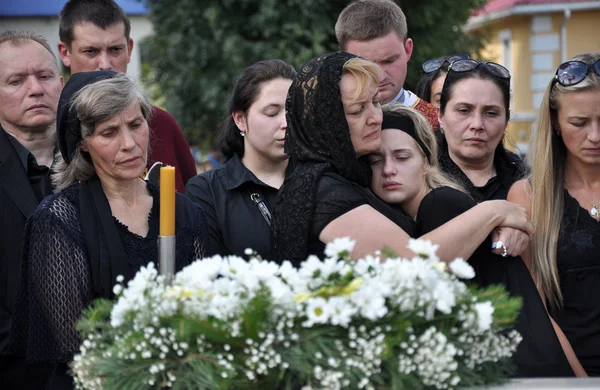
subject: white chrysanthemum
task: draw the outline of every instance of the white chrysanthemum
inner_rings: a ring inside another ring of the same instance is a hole
[[[389,310],[385,304],[385,298],[378,289],[374,288],[374,284],[364,284],[359,290],[352,293],[350,297],[351,302],[353,302],[362,316],[370,320],[374,321],[386,315]]]
[[[347,298],[334,296],[329,299],[330,315],[330,320],[329,322],[333,325],[338,326],[348,327],[353,317],[357,312],[356,308],[352,306]]]
[[[229,256],[224,259],[220,271],[221,275],[234,279],[239,278],[240,276],[246,274],[250,267],[248,261],[240,257],[236,256]]]
[[[260,261],[256,259],[253,259],[249,261],[251,272],[261,281],[265,281],[273,277],[278,273],[279,269],[279,265],[273,262],[267,261]]]
[[[191,264],[185,267],[175,275],[174,284],[179,284],[191,288],[203,288],[207,281],[217,278],[220,274],[221,269],[225,260],[219,255],[214,255],[216,256],[195,261]]]
[[[418,256],[425,259],[435,260],[437,262],[439,259],[436,254],[436,252],[439,247],[437,244],[433,244],[430,240],[414,239],[410,239],[408,244],[408,248],[414,252]]]
[[[472,279],[475,275],[475,271],[468,262],[461,258],[457,258],[448,265],[450,269],[453,274],[462,279]]]
[[[328,257],[336,260],[339,259],[339,254],[343,252],[351,253],[355,247],[356,241],[351,239],[348,237],[341,237],[334,240],[326,245],[324,253]]]
[[[324,298],[320,297],[316,297],[308,299],[306,306],[306,314],[307,320],[302,324],[306,327],[310,327],[315,324],[322,324],[327,323],[330,317],[330,306]]]
[[[483,332],[487,330],[491,327],[493,321],[493,317],[494,307],[490,301],[486,301],[484,302],[479,302],[473,305],[473,309],[474,309],[477,315],[477,325],[479,332]]]

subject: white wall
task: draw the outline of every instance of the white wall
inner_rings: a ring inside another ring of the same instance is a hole
[[[0,31],[11,30],[30,30],[42,35],[47,39],[52,49],[55,54],[62,69],[62,64],[58,52],[58,45],[59,41],[58,32],[58,17],[54,18],[46,18],[39,17],[35,18],[0,18]],[[134,41],[134,47],[131,60],[128,66],[128,74],[137,79],[139,79],[141,71],[141,53],[137,44],[145,38],[153,33],[152,23],[144,16],[130,16],[132,26],[131,31],[131,37]]]

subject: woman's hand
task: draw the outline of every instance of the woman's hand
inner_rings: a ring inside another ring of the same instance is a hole
[[[516,229],[525,232],[531,240],[535,230],[531,221],[530,220],[526,211],[522,206],[503,200],[494,200],[483,202],[483,204],[487,204],[499,218],[499,222],[496,227],[503,227]]]
[[[504,257],[509,256],[520,256],[528,247],[531,241],[530,236],[522,230],[506,227],[499,227],[494,230],[492,234],[493,249],[491,250],[496,254]]]

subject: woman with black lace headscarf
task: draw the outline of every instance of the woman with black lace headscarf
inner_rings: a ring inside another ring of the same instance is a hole
[[[310,254],[322,255],[325,244],[338,237],[348,236],[357,241],[352,256],[361,256],[387,246],[402,256],[412,256],[406,245],[413,234],[413,219],[377,198],[369,189],[371,171],[364,156],[379,150],[382,115],[378,97],[379,70],[375,64],[347,53],[332,53],[313,59],[304,65],[292,83],[286,103],[288,129],[286,134],[285,151],[294,162],[294,171],[286,179],[278,195],[272,226],[272,250],[277,260],[289,259],[296,265]],[[481,209],[477,206],[423,237],[441,245],[437,255],[444,261],[459,257],[468,258],[495,226],[504,225],[531,231],[531,226],[522,208],[499,200],[494,208]]]

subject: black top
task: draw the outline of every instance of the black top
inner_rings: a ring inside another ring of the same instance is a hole
[[[399,209],[393,207],[384,202],[372,193],[369,189],[345,179],[339,175],[330,172],[324,174],[321,178],[317,186],[316,199],[316,204],[313,216],[309,244],[309,254],[313,254],[322,258],[325,246],[318,238],[323,229],[332,221],[355,208],[365,204],[369,205],[392,221],[405,231],[408,235],[412,237],[414,232],[414,224],[411,218]]]
[[[52,188],[50,178],[50,170],[48,166],[38,165],[37,161],[33,154],[15,138],[11,134],[6,133],[10,142],[14,148],[25,170],[29,182],[37,198],[38,202],[41,202],[44,198],[52,193]]]
[[[210,171],[200,174],[189,180],[186,186],[185,194],[202,208],[207,216],[208,226],[214,254],[244,256],[245,249],[250,248],[254,250],[264,259],[271,260],[270,228],[257,206],[250,198],[251,191],[260,194],[269,210],[273,210],[278,190],[262,182],[249,170],[245,167],[239,156],[235,155],[224,164]]]
[[[600,235],[600,223],[596,222],[589,214],[588,210],[581,207],[576,199],[565,189],[564,194],[565,204],[564,213],[557,245],[557,263],[563,300],[563,310],[558,313],[553,313],[556,321],[566,335],[585,370],[591,376],[600,376],[600,300],[600,265],[599,261]]]
[[[481,202],[487,200],[506,199],[509,191],[514,183],[527,175],[528,170],[527,166],[520,157],[506,150],[501,141],[494,152],[494,166],[496,170],[496,176],[492,177],[483,187],[476,187],[459,167],[451,158],[449,154],[447,141],[441,132],[436,135],[438,143],[439,156],[438,158],[440,169],[450,175],[456,182],[460,183],[477,202]]]
[[[89,254],[85,244],[79,221],[81,213],[79,201],[79,184],[74,185],[46,198],[29,220],[24,235],[23,260],[14,309],[14,314],[7,354],[23,357],[30,363],[46,363],[53,364],[69,362],[78,350],[82,341],[74,327],[82,312],[98,295],[94,293],[93,281],[95,270],[91,267]],[[175,207],[189,217],[176,219],[176,265],[177,271],[205,254],[206,221],[202,210],[182,195],[178,193]],[[132,232],[116,219],[112,218],[127,257],[127,265],[133,274],[149,262],[157,263],[158,251],[157,245],[159,218],[159,190],[149,185],[154,201],[149,217],[149,230],[145,238]],[[54,375],[53,381],[71,381],[64,375],[65,364]],[[37,381],[42,378],[30,378]]]
[[[522,297],[523,306],[514,327],[524,337],[514,356],[516,367],[515,377],[562,377],[574,375],[550,321],[538,291],[525,264],[520,257],[510,257],[504,258],[491,252],[490,240],[488,237],[468,260],[475,270],[476,275],[473,281],[481,286],[501,283],[512,296]],[[432,191],[423,198],[418,211],[417,224],[419,234],[426,234],[476,205],[475,201],[467,195],[457,190],[447,187],[442,187]]]

